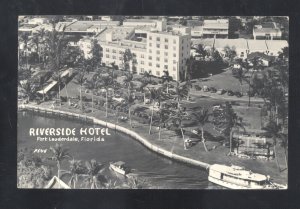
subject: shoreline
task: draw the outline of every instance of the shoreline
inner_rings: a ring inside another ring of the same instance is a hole
[[[58,117],[73,119],[77,119],[87,123],[96,124],[116,130],[129,136],[141,144],[149,150],[157,154],[180,163],[183,163],[188,166],[194,166],[204,170],[208,170],[209,166],[213,164],[238,165],[253,171],[253,172],[265,175],[270,175],[274,182],[285,185],[287,185],[287,171],[286,169],[279,173],[276,164],[274,160],[269,161],[259,160],[245,159],[227,156],[227,149],[221,146],[212,152],[207,152],[201,151],[202,147],[195,148],[190,150],[183,150],[182,141],[169,132],[162,132],[162,137],[164,134],[164,140],[158,140],[157,135],[159,133],[154,131],[151,135],[147,135],[148,131],[147,125],[141,124],[133,119],[134,127],[131,127],[126,123],[119,125],[115,122],[114,115],[110,113],[106,119],[103,111],[99,110],[85,114],[85,115],[76,109],[70,109],[64,106],[58,106],[54,109],[50,108],[47,104],[42,105],[30,104],[22,104],[18,105],[18,110],[22,110],[21,109],[38,112],[42,115],[46,114]],[[136,130],[131,130],[133,128]]]
[[[44,112],[45,114],[49,113],[60,114],[60,116],[67,116],[70,118],[77,118],[78,120],[82,120],[89,123],[89,122],[95,124],[112,129],[116,130],[129,136],[140,143],[148,149],[158,154],[168,158],[174,160],[194,166],[207,170],[209,169],[210,165],[210,164],[197,160],[182,156],[166,150],[161,147],[149,142],[149,140],[135,132],[124,127],[108,122],[102,120],[95,117],[90,116],[86,116],[79,114],[56,109],[52,109],[43,107],[39,107],[35,105],[27,105],[21,104],[23,105],[18,105],[18,110],[36,111],[41,113]]]

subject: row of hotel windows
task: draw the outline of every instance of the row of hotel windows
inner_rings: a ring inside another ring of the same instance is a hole
[[[156,46],[156,48],[160,48],[160,44],[157,43]],[[169,46],[167,45],[166,44],[164,48],[166,49],[169,49]],[[152,47],[153,46],[152,43],[149,43],[149,47]],[[173,50],[176,50],[176,46],[173,46]],[[182,46],[182,50],[184,50],[184,46]],[[187,46],[188,48],[188,45]]]
[[[164,38],[164,40],[167,44],[169,41],[169,39],[168,38]],[[156,41],[160,41],[161,40],[160,37],[156,37]],[[152,36],[149,36],[149,40],[152,40]],[[176,40],[174,38],[173,43],[176,44]]]
[[[156,76],[161,76],[161,72],[160,71],[156,71]],[[141,73],[144,73],[145,71],[145,69],[143,68],[141,68]],[[151,70],[147,71],[150,73],[151,73]],[[173,77],[175,77],[175,74],[173,74]]]

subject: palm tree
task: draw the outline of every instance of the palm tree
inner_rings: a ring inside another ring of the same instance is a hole
[[[206,152],[208,152],[208,150],[206,146],[205,141],[206,141],[204,137],[204,126],[208,121],[209,123],[209,115],[210,117],[209,109],[207,109],[201,108],[199,112],[192,113],[192,114],[199,124],[200,124],[201,128],[201,136],[202,142],[204,146]]]
[[[82,96],[82,87],[86,80],[85,76],[85,72],[81,71],[79,71],[77,75],[75,77],[75,83],[80,85],[79,91],[80,95],[80,101],[81,111],[83,111]]]
[[[166,81],[166,88],[168,94],[169,92],[169,82],[172,81],[172,77],[169,75],[169,71],[164,71],[164,76],[162,77],[163,81],[164,84]]]
[[[87,173],[86,175],[82,175],[85,177],[84,181],[89,185],[91,189],[97,189],[99,188],[99,184],[104,186],[104,182],[106,181],[105,177],[101,174],[105,169],[104,165],[100,163],[99,163],[94,159],[90,160],[92,161],[86,161],[86,165]]]
[[[36,34],[37,37],[38,35],[39,39],[39,44],[40,42],[43,46],[45,43],[45,39],[46,33],[45,28],[42,28],[38,30]],[[39,63],[40,61],[41,54],[40,52],[40,48],[38,48],[38,49]],[[45,61],[45,59],[43,56],[43,61]],[[42,53],[43,55],[45,54],[43,53]],[[43,47],[44,49],[44,46]]]
[[[200,57],[205,58],[207,55],[207,53],[202,44],[198,44],[196,48],[195,48],[197,55],[198,53]]]
[[[130,67],[129,62],[133,60],[133,55],[130,49],[126,49],[124,53],[123,54],[123,60],[124,70],[126,71],[130,71]]]
[[[187,81],[188,77],[191,77],[191,75],[194,69],[195,62],[195,58],[192,56],[189,57],[191,58],[186,59],[186,66],[184,80]]]
[[[274,154],[274,158],[275,156],[277,166],[279,170],[280,173],[281,171],[278,160],[276,148],[277,143],[277,139],[281,137],[280,130],[281,129],[280,125],[277,125],[276,122],[272,121],[270,121],[266,126],[266,127],[262,128],[266,131],[266,135],[270,136],[270,138],[271,136],[273,140]]]
[[[191,119],[186,115],[188,114],[180,109],[177,110],[177,111],[172,114],[169,118],[169,120],[172,120],[173,124],[176,124],[179,128],[182,136],[184,148],[185,150],[186,148],[185,138],[182,126],[182,121],[184,120]]]
[[[99,80],[98,82],[98,76],[96,73],[92,78],[91,80],[86,80],[88,85],[87,84],[87,88],[91,91],[92,99],[92,113],[94,110],[94,90],[97,88]]]
[[[61,96],[60,98],[61,90],[61,86],[62,82],[61,75],[60,71],[56,70],[56,72],[55,70],[52,76],[52,79],[57,82],[59,92],[58,90],[58,99],[61,106]]]
[[[233,109],[230,103],[228,102],[225,103],[225,107],[223,110],[216,112],[214,112],[213,117],[214,115],[213,122],[214,126],[218,128],[220,131],[220,133],[222,133],[227,137],[229,137],[230,149],[230,154],[232,151],[232,142],[233,132],[237,129],[242,128],[244,132],[246,131],[243,123],[243,119],[236,114]]]
[[[75,160],[73,159],[69,161],[70,165],[70,170],[68,171],[62,171],[62,177],[66,175],[68,175],[70,176],[70,180],[69,180],[68,184],[71,188],[73,186],[74,189],[76,189],[76,184],[78,181],[78,177],[82,174],[84,174],[85,169],[80,160]]]
[[[134,105],[134,98],[133,100],[132,95],[127,96],[125,98],[125,100],[124,105],[125,103],[128,107],[128,115],[131,129],[132,127],[131,112],[131,107],[133,103]]]
[[[28,49],[29,35],[25,33],[21,33],[19,37],[21,42],[23,42],[24,46],[23,47],[23,53],[21,54],[25,54],[26,65],[26,69],[28,69],[28,51],[27,51]]]
[[[132,80],[133,82],[133,75],[130,73],[126,73],[125,75],[126,77],[123,82],[124,82],[124,83],[128,90],[128,95],[132,94],[130,92],[132,88],[133,84]]]
[[[237,78],[240,84],[240,91],[242,94],[243,90],[242,86],[243,84],[244,79],[245,81],[246,75],[246,74],[243,69],[242,66],[241,67],[233,71],[233,77]]]
[[[150,119],[149,134],[150,136],[151,132],[153,119],[154,110],[154,106],[157,100],[157,103],[158,101],[160,106],[161,93],[161,89],[149,89],[150,93],[150,98],[152,102],[151,116]]]
[[[149,72],[145,71],[143,74],[143,78],[144,82],[149,83],[151,83],[151,76]]]
[[[29,102],[35,95],[36,89],[34,85],[27,81],[26,82],[25,82],[20,83],[19,81],[19,87],[22,89],[20,89],[22,94],[26,95]]]
[[[63,77],[62,80],[63,85],[64,83],[67,98],[68,103],[70,106],[70,100],[68,94],[67,86],[68,82],[68,78],[67,77]]]
[[[166,123],[169,119],[169,116],[171,112],[171,111],[165,108],[160,108],[160,109],[157,114],[158,114],[159,120],[158,118],[159,122],[158,120],[159,126],[159,141],[161,138],[161,129],[162,125],[164,128]]]
[[[180,102],[183,98],[187,97],[188,91],[189,90],[185,87],[188,87],[184,84],[180,84],[177,80],[175,90],[176,91],[177,107],[178,109],[180,106]]]
[[[57,177],[60,178],[61,164],[62,161],[66,159],[71,157],[69,153],[68,154],[68,149],[65,148],[64,149],[62,144],[58,144],[56,143],[54,147],[50,146],[50,150],[52,151],[52,157],[50,159],[54,161],[56,161],[57,165],[58,173],[57,172]]]
[[[98,88],[100,88],[102,92],[105,92],[106,98],[106,117],[108,117],[108,89],[113,85],[112,81],[112,77],[108,75],[109,76],[105,75],[105,76],[102,74],[98,75],[98,80],[97,84],[96,84]]]

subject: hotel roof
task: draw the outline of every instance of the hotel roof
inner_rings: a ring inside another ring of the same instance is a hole
[[[126,38],[130,33],[134,31],[134,27],[128,27],[119,26],[115,27],[112,27],[108,28],[102,32],[98,34],[95,38],[99,41],[101,42],[105,42],[106,40],[106,34],[111,33],[112,33],[113,38],[112,36],[113,41],[122,40]]]
[[[229,24],[227,19],[218,19],[216,20],[204,20],[203,27],[206,28],[213,28],[224,29],[228,29]]]
[[[247,40],[249,50],[251,51],[249,52],[258,51],[267,51],[268,47],[267,49],[266,41],[264,40]]]

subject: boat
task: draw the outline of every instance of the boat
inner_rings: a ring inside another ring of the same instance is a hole
[[[125,162],[121,161],[117,161],[119,162],[110,163],[110,164],[109,168],[114,171],[120,174],[125,175],[129,173],[130,171],[130,169],[126,166]]]
[[[254,173],[251,171],[239,166],[233,165],[229,166],[218,164],[214,164],[209,167],[209,173],[208,180],[213,183],[220,185],[227,188],[234,189],[287,189],[287,186],[274,183],[270,181],[270,176],[263,175],[258,173]]]

